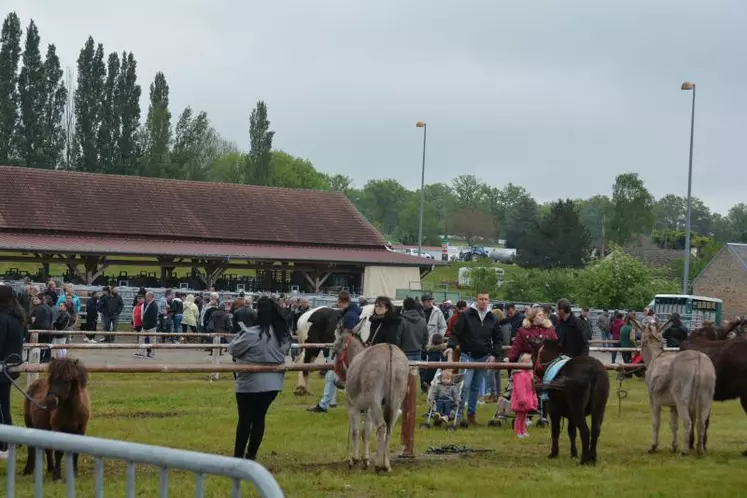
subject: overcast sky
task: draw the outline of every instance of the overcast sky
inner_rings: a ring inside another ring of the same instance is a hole
[[[144,95],[157,70],[164,71],[171,88],[171,110],[175,116],[187,105],[207,111],[219,133],[248,149],[248,114],[258,99],[266,100],[277,149],[310,159],[320,171],[352,175],[359,187],[372,178],[395,178],[411,189],[419,186],[423,131],[414,127],[416,120],[428,122],[426,182],[447,182],[457,175],[472,173],[498,187],[510,181],[524,186],[540,201],[609,193],[616,174],[632,171],[640,173],[655,196],[686,194],[691,94],[678,89],[684,79],[697,82],[693,193],[719,212],[747,199],[747,2],[743,0],[588,0],[507,2],[494,0],[297,0],[249,1],[129,0],[125,2],[82,0],[3,0],[3,8],[17,11],[25,27],[31,17],[37,22],[43,43],[55,42],[64,64],[72,67],[89,33],[109,51],[134,51]]]

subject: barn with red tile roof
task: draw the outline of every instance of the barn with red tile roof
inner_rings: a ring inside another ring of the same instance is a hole
[[[380,280],[382,271],[391,279],[393,268],[411,279],[432,267],[433,261],[394,252],[387,248],[387,242],[342,193],[334,192],[98,174],[0,166],[0,260],[21,262],[66,263],[79,280],[89,283],[96,279],[107,265],[160,266],[163,280],[175,266],[193,268],[207,288],[213,285],[223,272],[241,268],[253,268],[263,278],[266,291],[289,291],[293,286],[315,292],[332,287],[346,287],[363,292],[367,273],[374,280]]]

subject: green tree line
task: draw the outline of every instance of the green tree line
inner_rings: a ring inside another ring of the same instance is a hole
[[[32,19],[23,30],[19,17],[13,12],[4,18],[0,40],[0,164],[104,173],[340,191],[393,243],[417,244],[420,190],[409,190],[395,179],[373,179],[358,187],[351,176],[321,173],[310,161],[273,148],[274,135],[266,103],[260,100],[248,114],[248,137],[243,147],[222,138],[205,112],[189,106],[172,115],[167,76],[159,71],[145,89],[138,82],[137,61],[133,52],[107,51],[90,36],[82,45],[73,74],[63,71],[53,43],[43,48],[39,31]],[[511,183],[493,186],[472,175],[461,175],[447,183],[435,183],[424,186],[424,244],[438,245],[443,234],[461,237],[469,244],[486,245],[503,239],[508,247],[518,248],[520,265],[541,270],[586,267],[594,250],[627,244],[641,235],[649,235],[662,247],[680,249],[684,236],[686,199],[672,194],[656,200],[637,173],[623,173],[616,178],[609,195],[597,195],[587,199],[566,199],[544,204],[535,200],[525,188]],[[692,204],[692,224],[695,246],[704,249],[728,242],[747,242],[747,203],[736,204],[725,216],[713,212],[697,197]],[[148,106],[144,113],[139,104],[144,90],[148,92]]]

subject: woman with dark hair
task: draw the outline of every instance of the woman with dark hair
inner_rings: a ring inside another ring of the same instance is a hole
[[[25,311],[18,302],[12,288],[4,284],[0,284],[0,361],[12,363],[20,363],[22,359],[23,341],[28,320]],[[0,424],[12,425],[10,398],[11,381],[5,373],[0,373]],[[7,443],[0,441],[0,457],[7,457]],[[19,373],[8,374],[15,379],[19,377]]]
[[[282,389],[284,380],[284,373],[259,373],[239,372],[236,378],[236,396],[238,412],[234,457],[255,460],[264,434],[266,414],[271,404]],[[255,325],[242,330],[231,342],[228,347],[228,352],[238,364],[284,365],[291,343],[291,335],[284,313],[277,302],[266,296],[262,296],[257,302],[257,315]]]
[[[687,328],[681,321],[681,317],[679,313],[673,312],[669,318],[671,325],[664,331],[662,335],[666,342],[666,347],[671,348],[679,348],[683,342],[687,339],[689,333]]]
[[[378,296],[374,303],[374,312],[369,319],[370,321],[370,332],[368,342],[371,345],[386,343],[401,347],[402,335],[402,320],[401,316],[395,314],[393,303],[388,297],[382,296]]]

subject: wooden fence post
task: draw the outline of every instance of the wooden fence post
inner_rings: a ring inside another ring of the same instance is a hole
[[[419,386],[419,368],[411,368],[408,380],[408,390],[402,408],[402,416],[401,435],[402,451],[399,456],[402,458],[414,458],[414,441],[416,422],[416,403]]]
[[[28,363],[40,364],[40,348],[36,347],[29,350],[28,355]],[[27,389],[33,382],[39,378],[39,372],[29,372],[26,376],[27,385]],[[31,333],[29,337],[29,341],[34,344],[38,343],[39,339],[39,333]]]

